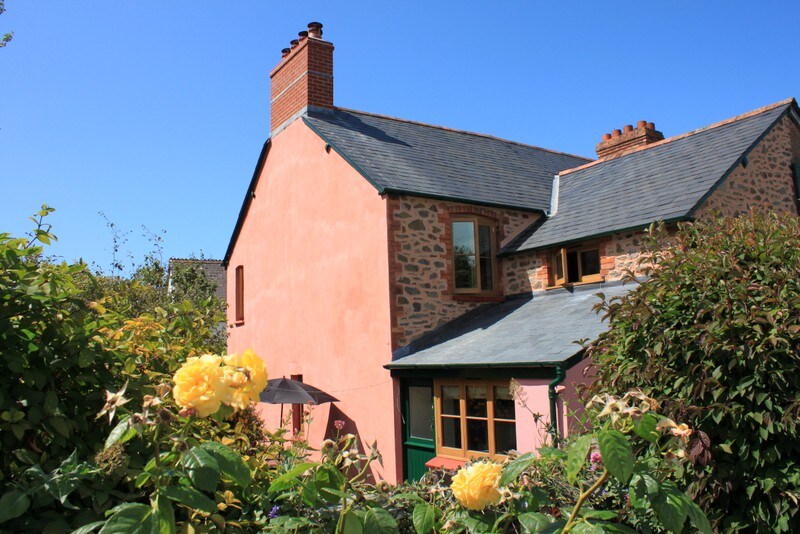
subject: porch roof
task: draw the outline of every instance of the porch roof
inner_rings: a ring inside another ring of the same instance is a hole
[[[560,289],[519,297],[510,298],[501,303],[482,306],[444,325],[394,352],[392,362],[386,365],[386,369],[428,369],[450,367],[551,367],[564,363],[583,349],[577,340],[593,340],[608,327],[593,308],[600,300],[596,293],[603,292],[607,299],[622,295],[635,288],[635,284],[622,285],[613,283],[574,287],[570,290]]]

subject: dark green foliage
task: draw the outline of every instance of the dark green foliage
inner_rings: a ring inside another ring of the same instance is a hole
[[[695,429],[688,451],[694,465],[692,491],[721,530],[741,528],[763,532],[800,531],[800,515],[796,514],[800,488],[800,374],[797,370],[800,359],[800,223],[796,217],[754,213],[744,217],[681,226],[673,237],[656,230],[649,239],[652,266],[651,277],[629,295],[600,305],[612,328],[589,348],[598,374],[591,392],[621,394],[636,386],[664,403],[661,412],[687,422]]]

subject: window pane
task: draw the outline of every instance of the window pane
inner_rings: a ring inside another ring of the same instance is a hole
[[[430,387],[416,387],[412,386],[408,388],[409,398],[409,421],[408,427],[410,436],[425,439],[433,439],[433,418],[432,391]]]
[[[554,259],[555,267],[555,278],[560,279],[564,278],[564,272],[563,259],[560,252],[555,255]]]
[[[577,251],[567,252],[567,282],[572,283],[579,281],[578,262],[578,256]]]
[[[493,288],[493,276],[492,267],[493,261],[491,257],[480,257],[481,279],[481,289],[485,291],[492,290]]]
[[[441,410],[443,414],[452,415],[460,415],[460,386],[442,386],[441,390],[442,392]]]
[[[487,417],[487,388],[484,386],[467,386],[466,412],[467,416],[482,417]]]
[[[459,222],[453,222],[452,227],[454,254],[458,255],[459,254],[473,255],[476,253],[475,246],[474,223],[469,221],[461,221]]]
[[[515,410],[514,401],[511,395],[509,386],[494,386],[494,418],[515,420]]]
[[[458,418],[442,417],[442,446],[459,449],[462,448],[462,444],[460,428],[460,419]]]
[[[491,227],[487,226],[479,226],[479,255],[483,257],[492,257],[492,248]]]
[[[481,452],[488,452],[488,422],[484,420],[477,420],[467,419],[467,449],[472,451]]]
[[[474,256],[455,255],[454,259],[455,275],[455,288],[477,288],[477,274],[476,261]]]
[[[580,252],[581,272],[583,276],[595,274],[600,274],[600,258],[598,250],[589,250]]]
[[[498,422],[494,422],[495,436],[495,453],[500,454],[504,454],[513,449],[516,449],[516,432],[514,423]]]

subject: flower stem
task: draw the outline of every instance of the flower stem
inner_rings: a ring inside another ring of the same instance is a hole
[[[603,485],[609,476],[608,470],[604,468],[604,472],[598,480],[584,492],[580,495],[570,515],[569,519],[562,530],[562,534],[569,532],[574,525],[580,509],[588,497]]]

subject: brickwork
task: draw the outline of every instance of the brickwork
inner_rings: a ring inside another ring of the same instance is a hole
[[[753,208],[768,208],[773,211],[797,213],[797,207],[791,163],[800,159],[800,130],[788,116],[780,121],[749,154],[747,166],[739,165],[728,177],[710,196],[697,211],[696,218],[701,219],[717,213],[727,216],[736,216],[747,212]]]
[[[541,216],[536,213],[491,208],[409,196],[392,196],[387,199],[392,315],[392,348],[404,346],[421,335],[484,303],[499,298],[475,297],[453,294],[452,270],[451,219],[458,215],[477,215],[497,222],[499,246],[503,245]],[[499,300],[505,292],[502,287],[502,277],[498,277],[500,286]]]
[[[314,38],[305,38],[270,72],[271,84],[271,131],[273,131],[294,115],[309,106],[332,109],[333,105],[333,45],[329,42]]]

